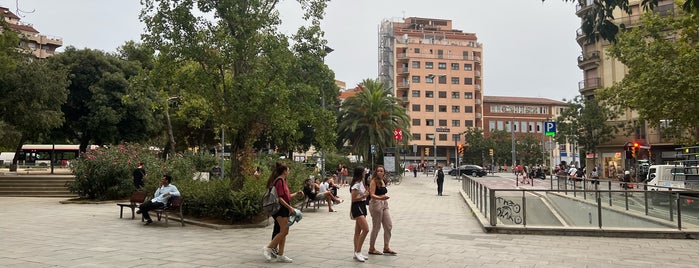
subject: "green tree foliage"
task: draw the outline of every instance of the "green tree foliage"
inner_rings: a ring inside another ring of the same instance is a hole
[[[504,130],[492,130],[489,138],[494,150],[494,160],[496,164],[504,166],[512,166],[512,142],[511,133]]]
[[[516,145],[517,153],[517,158],[519,163],[530,166],[540,164],[544,164],[544,157],[542,144],[542,140],[537,138],[532,134],[527,134],[517,138],[518,145]]]
[[[619,32],[619,25],[614,23],[614,12],[618,9],[630,14],[632,9],[629,5],[629,0],[595,0],[589,5],[593,5],[588,11],[582,14],[582,29],[588,41],[593,43],[601,39],[611,41],[616,41],[616,36]],[[685,0],[681,7],[687,12],[699,13],[699,0]],[[657,7],[659,0],[641,0],[641,6],[645,9],[653,9]],[[590,0],[562,0],[565,2],[577,2],[583,5]],[[546,0],[542,0],[544,3]]]
[[[493,148],[494,143],[492,139],[486,138],[484,136],[483,129],[474,128],[470,128],[463,133],[464,137],[464,141],[462,142],[464,145],[464,149],[463,164],[473,164],[482,165],[490,162],[489,149]]]
[[[139,73],[140,67],[136,61],[127,61],[97,50],[85,49],[79,50],[69,46],[64,52],[49,59],[53,63],[58,66],[65,66],[70,72],[70,82],[68,100],[62,107],[66,120],[61,129],[61,133],[69,140],[79,140],[81,151],[85,151],[88,144],[115,144],[125,141],[140,141],[148,139],[159,125],[152,117],[149,107],[145,107],[139,103],[125,103],[122,99],[127,92],[129,85],[129,79]]]
[[[695,101],[699,93],[699,23],[699,14],[688,14],[681,16],[664,18],[654,14],[645,14],[642,18],[643,27],[637,27],[620,34],[617,43],[612,45],[609,51],[611,56],[617,59],[629,68],[628,73],[620,83],[599,91],[598,96],[602,102],[619,109],[631,109],[638,112],[639,119],[648,123],[652,127],[662,127],[662,132],[669,136],[677,136],[682,143],[691,144],[699,143],[699,121],[695,119],[699,113],[699,102]]]
[[[587,152],[595,153],[597,146],[611,140],[619,125],[610,122],[615,117],[613,112],[606,106],[601,106],[597,100],[593,99],[587,99],[582,96],[577,96],[572,100],[568,101],[567,106],[556,120],[557,122],[557,135],[554,137],[559,144],[574,143],[584,148]]]
[[[190,98],[184,94],[178,94],[182,104],[199,102],[204,110],[213,114],[211,126],[225,130],[226,141],[231,143],[232,155],[231,160],[231,189],[242,189],[245,176],[253,170],[253,145],[261,137],[268,137],[270,147],[280,145],[292,150],[304,134],[298,127],[310,118],[322,118],[314,114],[321,109],[309,109],[296,99],[307,100],[314,96],[316,100],[320,91],[317,83],[309,85],[298,80],[298,56],[291,51],[287,37],[278,33],[276,28],[280,23],[276,7],[278,0],[242,1],[187,0],[183,1],[145,0],[141,16],[146,25],[145,43],[155,49],[162,58],[165,73],[181,70],[182,66],[190,66],[198,78],[190,83],[195,90],[188,93],[197,98]],[[305,18],[318,25],[323,16],[327,0],[299,0],[305,12]],[[160,87],[171,96],[175,89],[164,83]]]
[[[411,135],[408,130],[409,121],[410,119],[404,107],[400,105],[399,100],[393,96],[390,96],[390,92],[384,88],[384,84],[375,79],[365,79],[361,84],[362,90],[355,96],[347,98],[342,104],[340,110],[340,122],[338,128],[338,132],[343,142],[349,142],[352,147],[352,152],[363,157],[363,159],[368,160],[370,155],[371,145],[376,145],[376,155],[381,156],[385,152],[387,147],[392,147],[394,139],[393,133],[396,128],[403,129],[403,141],[410,140]]]

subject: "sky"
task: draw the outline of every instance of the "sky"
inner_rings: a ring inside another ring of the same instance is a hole
[[[583,78],[582,72],[577,66],[577,58],[582,51],[575,41],[575,30],[580,27],[580,20],[575,14],[575,4],[561,0],[491,0],[436,0],[428,1],[406,0],[332,0],[327,6],[325,18],[321,24],[329,46],[335,50],[324,59],[326,63],[335,73],[336,79],[345,82],[350,89],[366,78],[378,78],[378,25],[384,20],[401,20],[405,17],[439,18],[452,20],[453,28],[476,34],[479,42],[483,44],[482,71],[484,96],[542,97],[557,100],[570,99],[579,94],[577,84]],[[62,37],[64,46],[97,49],[107,52],[115,52],[117,47],[129,40],[139,41],[145,27],[138,18],[141,7],[139,0],[0,0],[0,5],[8,8],[16,14],[19,7],[21,22],[31,24],[44,35]],[[283,23],[279,30],[288,35],[292,35],[298,26],[304,24],[300,7],[295,0],[281,0],[278,6]]]

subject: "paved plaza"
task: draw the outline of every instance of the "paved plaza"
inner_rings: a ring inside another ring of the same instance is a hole
[[[699,240],[685,240],[489,234],[484,233],[460,194],[460,182],[447,175],[444,196],[437,196],[433,177],[420,174],[417,178],[410,176],[405,178],[402,184],[389,186],[390,204],[394,228],[390,247],[398,252],[397,256],[370,256],[364,264],[352,259],[352,238],[355,222],[349,219],[349,201],[333,207],[340,212],[329,213],[325,206],[316,212],[310,211],[304,213],[302,221],[292,226],[287,241],[286,255],[294,260],[291,264],[265,262],[261,249],[270,239],[272,227],[218,230],[189,224],[182,228],[178,221],[171,221],[167,227],[163,221],[144,227],[139,219],[119,218],[119,209],[113,202],[100,204],[59,204],[62,199],[43,198],[0,197],[0,267],[270,267],[560,267],[696,267],[699,262]],[[339,190],[343,199],[349,199],[346,187]],[[382,232],[377,240],[377,248],[382,249]],[[369,240],[368,236],[362,252],[367,255]]]

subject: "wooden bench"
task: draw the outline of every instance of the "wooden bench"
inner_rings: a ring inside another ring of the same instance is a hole
[[[150,211],[156,213],[157,219],[159,222],[164,215],[165,219],[165,224],[168,225],[168,220],[169,218],[168,213],[175,213],[180,217],[181,226],[184,226],[183,209],[182,210],[183,204],[183,196],[171,196],[168,201],[168,204],[163,208],[158,209],[154,209]],[[142,217],[142,221],[144,220]]]
[[[134,191],[129,199],[129,203],[117,203],[116,205],[120,207],[120,218],[123,218],[123,211],[124,207],[127,207],[131,209],[132,213],[132,219],[135,219],[135,208],[136,208],[145,201],[146,195],[146,193],[142,191]]]
[[[313,208],[314,211],[317,211],[320,207],[321,203],[325,204],[324,203],[327,201],[324,199],[319,200],[311,199],[307,196],[306,196],[304,201],[302,205],[300,210],[303,211],[304,211],[305,208]]]

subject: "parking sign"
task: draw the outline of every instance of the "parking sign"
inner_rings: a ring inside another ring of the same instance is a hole
[[[556,122],[552,122],[554,121],[550,122],[545,122],[545,136],[555,136],[556,130]]]

